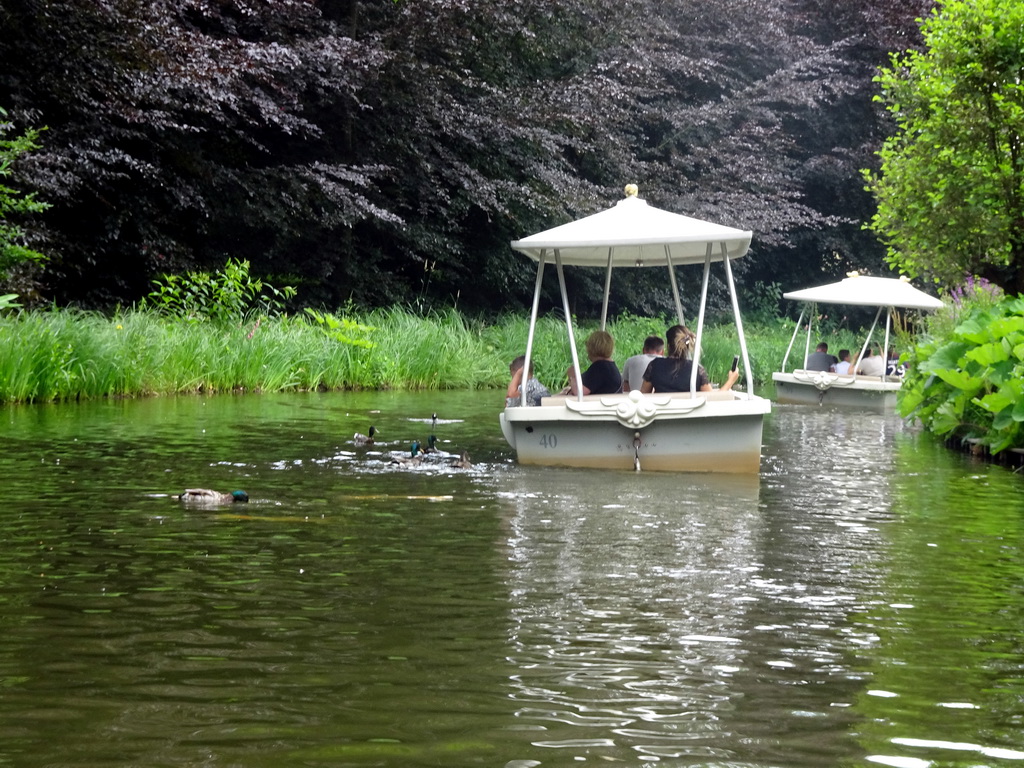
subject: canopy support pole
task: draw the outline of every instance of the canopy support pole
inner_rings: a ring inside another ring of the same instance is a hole
[[[606,330],[607,315],[609,302],[612,267],[613,248],[609,247],[608,254],[602,310],[600,328],[602,331]]]
[[[554,254],[566,324],[576,386],[577,400],[582,402],[583,396],[583,388],[579,361],[573,329],[568,297],[560,251],[556,248]]]
[[[720,242],[720,248],[725,269],[736,326],[739,339],[746,383],[746,399],[750,399],[753,395],[753,379],[745,337],[738,303],[738,299],[732,272],[730,260],[725,242]]]
[[[674,266],[671,259],[670,249],[667,244],[664,249],[671,287],[676,310],[678,323],[681,325],[685,325],[684,315],[680,298]]]
[[[787,373],[787,368],[788,358],[795,343],[795,341],[800,329],[806,309],[806,305],[801,305],[801,313],[795,326],[793,334],[782,363],[782,373]]]
[[[532,351],[539,310],[539,301],[545,262],[546,250],[542,249],[538,259],[538,264],[526,349],[525,353],[524,370],[522,380],[522,394],[520,399],[521,405],[528,406],[533,405],[526,396],[526,389],[532,358]]]
[[[693,398],[697,396],[695,392],[702,340],[707,298],[712,250],[712,243],[707,243],[705,258],[698,318],[698,325],[694,352],[692,361],[689,397]]]
[[[886,323],[882,356],[883,360],[883,369],[882,380],[885,381],[885,378],[888,373],[888,364],[889,356],[888,356],[890,336],[890,326],[892,314],[892,310],[888,310],[886,313]]]
[[[808,315],[808,319],[807,334],[805,344],[805,350],[802,368],[805,370],[809,356],[810,347],[810,343],[812,335],[814,318],[817,313],[817,305],[812,303],[811,310]]]

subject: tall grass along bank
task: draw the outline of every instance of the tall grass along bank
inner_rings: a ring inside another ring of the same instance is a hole
[[[391,308],[341,316],[316,313],[201,322],[144,310],[127,310],[112,316],[69,309],[10,313],[0,316],[0,402],[38,402],[93,398],[243,391],[253,392],[352,389],[473,389],[505,387],[510,360],[525,351],[528,320],[513,314],[488,323],[473,320],[452,309],[423,316],[405,309]],[[553,390],[562,387],[571,358],[562,318],[548,315],[540,319],[533,349],[537,376]],[[780,321],[746,328],[755,382],[767,381],[780,363],[793,328]],[[615,361],[620,365],[640,349],[647,334],[664,335],[668,320],[623,315],[608,324],[616,343]],[[739,346],[732,325],[716,325],[705,329],[703,360],[713,380],[722,380]],[[583,341],[598,325],[585,323],[579,327],[576,339],[584,364]]]

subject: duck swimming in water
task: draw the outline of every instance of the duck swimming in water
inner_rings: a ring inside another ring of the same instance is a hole
[[[453,468],[468,469],[472,467],[473,465],[467,452],[462,450],[461,456],[450,463]]]
[[[391,464],[402,465],[418,464],[422,462],[422,453],[419,441],[414,441],[411,445],[410,450],[408,455],[393,455],[390,461]]]
[[[245,491],[237,490],[227,493],[220,492],[208,489],[187,489],[177,497],[179,500],[189,504],[209,506],[239,502],[249,502],[249,496]]]
[[[375,426],[370,426],[367,434],[355,433],[353,437],[353,442],[357,445],[373,445],[375,442],[375,438],[376,430]]]
[[[438,446],[436,436],[431,434],[428,438],[426,447],[421,446],[420,454],[424,462],[440,465],[450,464],[454,460],[459,458],[455,455],[448,452]]]

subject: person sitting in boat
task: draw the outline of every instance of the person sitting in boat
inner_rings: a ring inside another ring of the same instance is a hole
[[[881,377],[885,371],[885,364],[880,354],[869,346],[866,349],[863,357],[851,365],[851,370],[860,375],[873,376]]]
[[[894,349],[890,349],[886,365],[886,375],[897,376],[902,376],[905,372],[905,367],[900,364],[900,355],[898,351]]]
[[[850,358],[851,354],[848,349],[841,349],[838,354],[839,360],[835,367],[835,373],[842,375],[848,375],[850,372]]]
[[[805,362],[805,370],[814,371],[835,372],[835,367],[838,360],[835,356],[828,354],[828,346],[826,342],[822,342],[817,345],[815,352],[809,354]]]
[[[691,357],[696,338],[692,331],[682,325],[676,325],[669,328],[666,335],[669,356],[652,360],[644,374],[641,391],[645,393],[658,392],[689,392],[693,365]],[[712,391],[712,386],[703,366],[698,365],[697,369],[696,386],[698,391]],[[731,370],[721,391],[729,391],[739,378],[739,370]]]
[[[627,393],[632,390],[641,388],[643,380],[643,375],[650,363],[657,357],[664,356],[664,339],[652,335],[645,339],[642,353],[628,358],[622,370],[622,376],[623,382],[622,391]]]
[[[511,379],[506,394],[506,407],[516,407],[522,405],[522,395],[524,388],[522,382],[525,365],[525,355],[520,355],[511,362],[509,367],[511,375]],[[541,398],[550,396],[549,390],[535,378],[533,362],[531,361],[529,376],[526,381],[525,390],[528,404],[532,406],[540,406]]]
[[[611,335],[605,331],[599,330],[592,333],[587,339],[585,345],[588,358],[592,363],[581,376],[584,395],[591,394],[612,394],[622,392],[622,379],[618,368],[612,359],[614,352],[614,341]],[[574,366],[570,366],[567,372],[569,383],[567,394],[577,395],[577,383]]]

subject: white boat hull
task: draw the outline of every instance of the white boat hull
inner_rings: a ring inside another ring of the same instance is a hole
[[[582,400],[562,397],[545,398],[540,407],[508,407],[499,415],[504,436],[516,452],[519,464],[631,470],[658,471],[734,473],[758,473],[760,466],[763,418],[771,409],[768,399],[736,393],[700,393],[694,399],[685,394],[645,395],[637,391],[627,394],[587,397]]]
[[[888,410],[895,410],[897,394],[901,387],[901,381],[890,377],[844,376],[827,372],[797,370],[790,373],[773,372],[776,391],[776,402],[790,404],[835,405]]]

